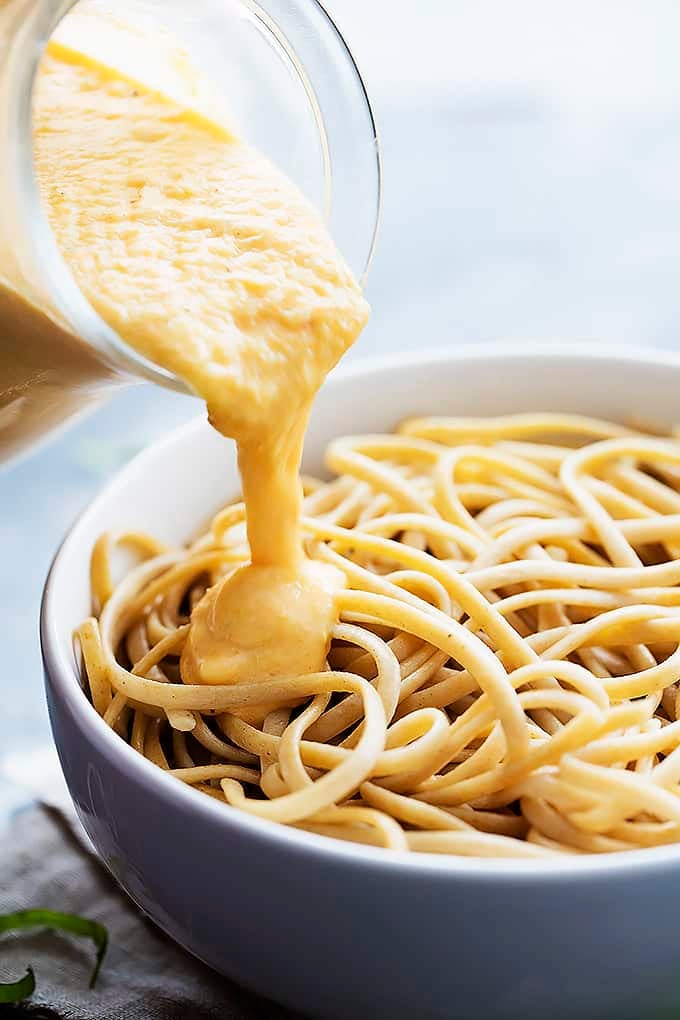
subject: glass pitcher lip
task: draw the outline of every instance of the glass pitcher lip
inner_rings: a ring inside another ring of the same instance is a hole
[[[30,173],[22,175],[24,184],[21,190],[34,237],[33,246],[41,264],[43,280],[54,304],[72,329],[92,346],[113,375],[130,376],[155,383],[182,393],[191,392],[183,381],[135,351],[98,314],[82,293],[59,251],[42,203],[35,175],[30,131],[19,134],[18,153],[21,166],[30,168]],[[284,7],[298,19],[310,21],[312,10],[318,16],[336,44],[336,50],[350,74],[367,125],[366,144],[371,147],[375,192],[368,246],[358,278],[363,286],[374,255],[381,217],[383,190],[382,159],[378,129],[367,89],[354,57],[342,33],[321,0],[241,0],[237,1],[247,9],[255,13],[271,31],[272,23],[285,43],[287,56],[291,59],[313,104],[317,107],[317,122],[326,157],[328,152],[323,113],[316,101],[314,83],[307,75],[303,55],[289,42],[285,25],[276,20],[270,9]],[[25,65],[20,116],[23,123],[31,123],[32,97],[39,63],[48,41],[57,25],[80,0],[48,0],[37,26],[39,38],[34,40],[30,58]]]

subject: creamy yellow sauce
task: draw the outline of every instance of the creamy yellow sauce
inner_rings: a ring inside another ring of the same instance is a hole
[[[305,429],[313,398],[327,374],[360,333],[369,309],[319,216],[289,180],[258,152],[237,138],[233,124],[178,50],[163,42],[151,71],[131,63],[132,48],[101,45],[102,34],[72,14],[43,59],[34,106],[34,146],[36,171],[52,229],[78,285],[101,316],[137,351],[182,378],[207,404],[210,421],[220,432],[237,440],[252,563],[211,588],[195,611],[182,665],[184,678],[196,683],[232,683],[323,670],[335,614],[333,593],[343,581],[337,570],[306,560],[301,543],[299,466]],[[106,35],[108,44],[127,35],[123,26]]]

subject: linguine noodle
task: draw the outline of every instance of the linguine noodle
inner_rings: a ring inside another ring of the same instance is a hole
[[[106,534],[98,541],[91,560],[94,613],[78,630],[91,701],[99,715],[140,753],[169,774],[233,808],[320,834],[393,849],[476,856],[546,857],[561,853],[599,853],[680,842],[680,443],[587,418],[542,414],[483,419],[429,418],[407,421],[396,434],[337,439],[326,453],[332,481],[305,480],[303,531],[308,556],[339,568],[344,577],[325,671],[225,684],[184,684],[179,663],[194,609],[207,589],[249,559],[243,503],[234,503],[216,515],[207,533],[186,548],[166,549],[144,534]],[[123,543],[140,559],[119,582],[115,580],[116,549]],[[260,704],[268,707],[263,722],[251,713]]]

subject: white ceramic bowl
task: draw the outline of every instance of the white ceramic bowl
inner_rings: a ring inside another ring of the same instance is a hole
[[[73,528],[56,557],[43,597],[42,636],[48,701],[54,736],[76,809],[105,864],[137,904],[179,943],[224,974],[278,1001],[323,1018],[522,1018],[639,1020],[680,1002],[680,846],[548,863],[462,859],[382,851],[303,833],[233,811],[168,777],[125,744],[101,721],[81,690],[70,634],[89,611],[88,558],[99,532],[119,526],[146,529],[171,542],[190,536],[238,487],[233,449],[198,420],[141,454],[110,483]],[[307,443],[306,470],[321,472],[323,448],[337,434],[390,429],[407,414],[488,414],[532,410],[582,412],[616,419],[637,416],[668,424],[680,418],[680,357],[664,352],[500,347],[457,350],[360,363],[329,381],[318,399]]]

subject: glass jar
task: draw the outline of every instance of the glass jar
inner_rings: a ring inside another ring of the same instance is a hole
[[[380,156],[374,119],[362,79],[343,37],[318,0],[150,0],[116,0],[115,13],[122,20],[158,16],[165,30],[172,31],[226,97],[245,138],[271,158],[323,213],[336,242],[359,279],[367,273],[378,228],[381,188]],[[0,462],[6,462],[101,400],[111,388],[146,379],[182,391],[181,382],[135,353],[97,314],[79,290],[57,248],[41,204],[32,161],[32,91],[41,54],[56,25],[79,0],[1,0],[0,5]]]

